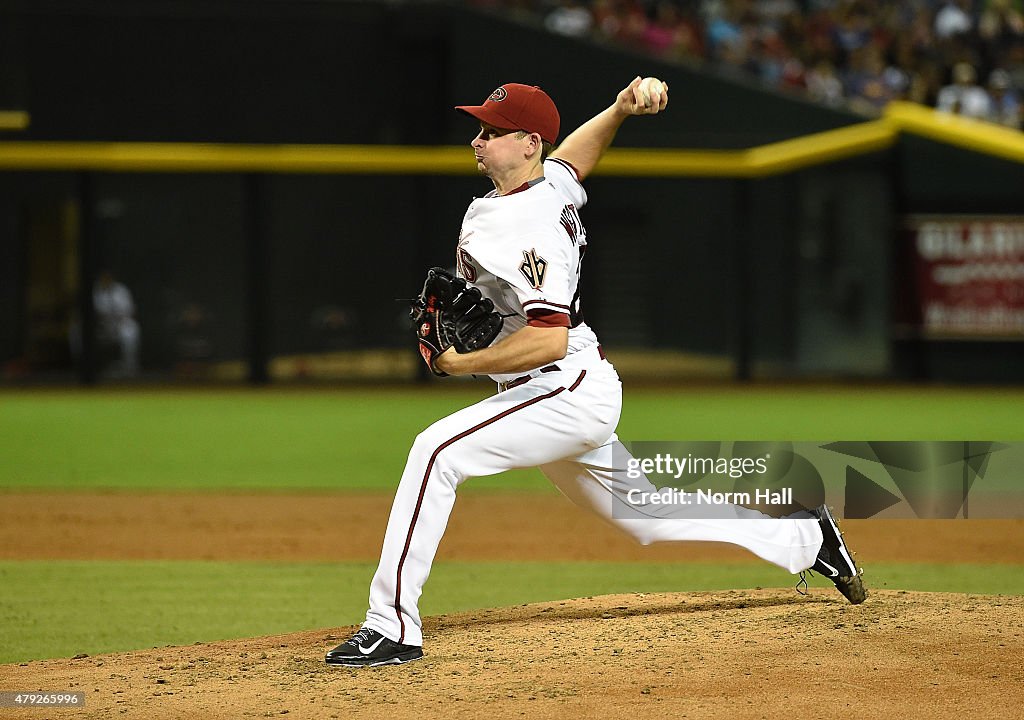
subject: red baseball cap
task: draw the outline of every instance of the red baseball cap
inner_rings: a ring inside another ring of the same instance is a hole
[[[540,87],[514,83],[507,83],[494,90],[483,104],[478,106],[457,106],[455,109],[499,129],[520,130],[539,133],[543,140],[553,144],[557,141],[560,125],[560,116],[552,99]]]

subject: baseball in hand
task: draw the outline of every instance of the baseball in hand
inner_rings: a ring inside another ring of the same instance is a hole
[[[643,105],[648,108],[652,106],[652,96],[655,94],[664,94],[667,90],[667,86],[660,79],[653,77],[644,77],[638,87]]]

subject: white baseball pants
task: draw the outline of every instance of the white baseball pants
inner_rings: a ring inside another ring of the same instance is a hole
[[[613,366],[587,349],[558,363],[561,370],[534,374],[530,381],[440,419],[416,437],[390,513],[380,561],[370,587],[370,605],[364,625],[404,645],[423,644],[418,601],[456,499],[456,489],[468,478],[492,475],[509,469],[538,466],[569,499],[592,510],[644,544],[671,541],[716,541],[736,544],[793,573],[812,566],[823,538],[816,519],[775,520],[747,508],[732,506],[736,519],[723,519],[722,507],[715,508],[715,518],[695,519],[692,511],[665,504],[640,505],[626,501],[630,488],[652,493],[657,489],[644,477],[627,481],[624,464],[629,455],[614,433],[621,411],[621,385]]]

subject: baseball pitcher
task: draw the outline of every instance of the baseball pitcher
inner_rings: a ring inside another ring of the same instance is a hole
[[[567,136],[555,150],[561,118],[552,99],[538,87],[514,83],[499,86],[482,104],[455,108],[479,122],[479,131],[470,143],[478,169],[495,188],[471,202],[463,220],[456,253],[457,276],[433,267],[411,309],[421,357],[435,375],[489,375],[497,384],[497,394],[434,423],[416,438],[396,493],[377,570],[370,586],[370,607],[360,632],[325,655],[328,665],[373,666],[405,663],[423,656],[418,602],[461,484],[469,478],[496,474],[510,469],[537,466],[571,500],[599,514],[643,544],[670,541],[720,541],[738,545],[793,573],[812,569],[830,577],[851,603],[863,602],[865,593],[860,575],[828,509],[822,506],[798,519],[772,519],[748,508],[733,507],[733,519],[688,517],[670,506],[637,504],[626,499],[630,490],[656,491],[645,477],[627,481],[622,468],[630,456],[614,434],[621,410],[621,384],[591,328],[584,322],[580,294],[581,264],[589,243],[580,212],[588,200],[582,181],[591,173],[623,122],[630,116],[659,114],[668,106],[668,86],[655,78],[635,78],[608,107]]]

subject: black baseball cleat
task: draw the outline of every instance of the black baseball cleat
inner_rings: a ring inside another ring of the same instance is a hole
[[[858,569],[834,517],[826,505],[822,505],[810,512],[819,520],[823,537],[823,541],[815,562],[810,570],[830,579],[851,604],[860,604],[867,598],[862,579],[862,570]],[[806,581],[801,572],[801,582],[806,588]]]
[[[369,628],[362,628],[351,638],[327,653],[324,661],[330,665],[349,667],[370,667],[403,664],[423,657],[422,647],[407,645],[396,642]]]

